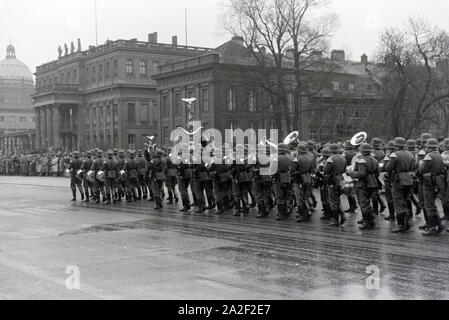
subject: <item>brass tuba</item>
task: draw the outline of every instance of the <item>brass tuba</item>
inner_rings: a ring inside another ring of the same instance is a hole
[[[357,147],[361,145],[366,142],[368,136],[366,132],[360,132],[355,135],[354,135],[350,141],[351,145]]]
[[[285,138],[283,143],[287,145],[290,145],[294,143],[299,143],[299,132],[297,131],[295,131],[291,133]]]

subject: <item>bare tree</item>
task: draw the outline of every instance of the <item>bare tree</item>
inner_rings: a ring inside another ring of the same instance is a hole
[[[255,63],[259,68],[259,77],[261,86],[272,95],[279,110],[276,114],[276,121],[279,128],[286,127],[288,131],[293,127],[300,126],[299,119],[301,119],[301,102],[302,86],[307,80],[303,80],[303,71],[309,69],[316,61],[312,59],[314,53],[325,51],[326,41],[333,31],[336,18],[332,15],[321,15],[317,13],[324,4],[326,0],[229,0],[228,18],[225,23],[225,28],[235,36],[242,36],[246,46],[253,56]],[[293,86],[294,98],[294,119],[291,118],[291,111],[288,106],[287,93]],[[320,71],[324,70],[322,65]],[[294,71],[292,80],[292,69]]]
[[[383,62],[383,68],[379,69],[379,77],[382,82],[382,88],[385,101],[388,107],[391,124],[392,133],[396,136],[410,137],[423,127],[427,123],[435,123],[436,119],[432,116],[436,107],[449,98],[449,88],[447,81],[447,73],[441,71],[437,66],[442,61],[447,61],[449,52],[449,34],[445,31],[430,25],[421,19],[411,18],[403,29],[393,28],[385,30],[380,37],[378,52],[378,59]]]

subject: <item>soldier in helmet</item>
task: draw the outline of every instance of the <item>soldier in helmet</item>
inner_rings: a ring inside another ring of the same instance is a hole
[[[380,185],[379,188],[375,190],[372,194],[372,201],[374,213],[377,215],[384,212],[386,208],[386,206],[380,195],[379,190],[381,187]],[[381,150],[381,146],[383,142],[381,139],[377,138],[373,138],[372,140],[373,154],[375,160],[379,163],[385,158],[385,153]]]
[[[364,143],[360,148],[362,155],[362,157],[356,159],[354,170],[347,173],[350,177],[357,180],[356,185],[356,191],[358,200],[361,210],[363,219],[362,220],[362,225],[359,229],[365,230],[374,228],[375,225],[374,220],[374,210],[371,205],[371,201],[373,197],[373,193],[377,191],[379,187],[378,183],[379,171],[378,161],[371,155],[375,149],[371,145]]]
[[[344,152],[344,157],[346,160],[346,167],[351,166],[353,161],[354,157],[356,157],[357,153],[354,146],[352,145],[350,141],[346,141],[344,145],[345,153]],[[355,213],[358,207],[357,206],[357,202],[354,196],[354,192],[352,188],[349,188],[345,193],[348,199],[349,204],[350,208],[344,212],[349,213]]]
[[[171,154],[171,149],[169,155],[166,160],[167,162],[167,177],[165,183],[168,193],[168,195],[167,204],[171,205],[175,202],[177,205],[179,201],[179,199],[176,192],[176,187],[178,183],[178,165],[172,161],[172,158],[176,157],[178,159],[178,163],[182,161],[181,157],[179,155]]]
[[[258,212],[255,218],[266,218],[269,214],[270,205],[272,202],[272,194],[273,190],[272,183],[272,177],[269,171],[270,163],[262,164],[257,156],[256,163],[252,168],[252,182],[253,190],[255,194],[258,208]],[[268,155],[271,149],[267,148]]]
[[[154,154],[153,160],[152,158],[151,162],[151,166],[152,188],[156,205],[155,210],[160,210],[163,208],[162,197],[162,190],[166,179],[167,169],[167,165],[166,160],[163,156],[162,151],[157,150]]]
[[[118,170],[120,170],[118,177],[116,187],[117,185],[116,191],[117,189],[116,195],[116,199],[114,199],[118,202],[122,202],[122,198],[126,196],[126,188],[127,176],[126,171],[123,175],[125,164],[126,159],[125,156],[125,151],[123,150],[119,150],[117,164]],[[121,171],[122,173],[121,175],[120,173]]]
[[[85,200],[84,200],[87,204],[90,200],[90,196],[94,196],[93,187],[93,183],[90,182],[87,178],[87,172],[91,170],[93,161],[92,158],[92,152],[87,150],[86,155],[86,156],[82,163],[81,170],[83,170],[83,185],[85,196]]]
[[[413,188],[411,196],[411,200],[416,209],[416,213],[414,213],[418,216],[420,214],[422,209],[416,196],[418,193],[418,180],[415,176]],[[414,158],[417,159],[418,155],[417,146],[417,141],[413,139],[409,139],[408,141],[407,139],[407,151],[411,153]],[[416,161],[415,162],[415,171],[417,170]],[[410,208],[411,212],[412,208]]]
[[[136,159],[136,152],[129,150],[128,153],[128,157],[125,161],[124,165],[123,170],[125,170],[127,175],[126,188],[126,198],[128,203],[133,201],[137,201],[137,185],[138,173],[137,168],[138,170],[138,165]]]
[[[278,171],[274,174],[273,179],[274,182],[273,187],[276,198],[278,213],[276,220],[282,220],[287,218],[290,214],[291,185],[292,181],[290,169],[293,162],[293,160],[288,152],[288,146],[282,143],[278,145],[278,150],[277,165]]]
[[[70,161],[68,169],[71,170],[71,189],[73,197],[71,201],[76,201],[76,191],[77,187],[80,192],[81,196],[81,200],[84,201],[84,194],[82,186],[82,182],[77,176],[77,171],[81,169],[82,165],[82,161],[79,159],[80,153],[76,150],[73,154],[73,159]]]
[[[114,191],[116,187],[116,183],[118,174],[118,165],[114,158],[114,154],[112,150],[107,151],[107,158],[104,162],[102,169],[105,173],[105,190],[106,200],[105,204],[111,204],[111,201],[115,203],[115,199],[112,198]]]
[[[179,176],[178,183],[178,187],[181,197],[183,208],[179,211],[186,213],[191,210],[191,205],[189,191],[189,186],[192,191],[194,202],[196,205],[196,196],[194,191],[193,182],[193,168],[191,162],[193,152],[189,144],[185,143],[181,145],[183,158],[182,161],[178,164]]]
[[[315,142],[311,140],[310,139],[307,143],[308,151],[307,155],[312,159],[312,166],[314,169],[317,165],[318,157],[317,146]],[[310,203],[312,208],[316,209],[317,205],[317,201],[314,194],[313,193],[313,189],[309,189],[308,192],[308,200],[312,200],[311,201]]]
[[[328,159],[324,167],[324,171],[329,188],[329,203],[332,214],[334,220],[331,226],[339,226],[343,225],[346,221],[345,215],[341,205],[341,199],[342,191],[341,184],[344,179],[343,176],[346,170],[346,161],[342,154],[343,150],[336,144],[331,144],[330,149],[333,155]]]
[[[443,152],[441,155],[442,158],[444,163],[445,163],[446,175],[446,183],[449,184],[449,139],[444,139],[442,143]],[[447,214],[447,210],[445,210],[443,220],[449,221],[449,215]],[[449,189],[448,192],[447,196],[449,196]]]
[[[99,150],[96,153],[96,158],[93,162],[92,165],[91,170],[95,172],[94,192],[95,202],[97,204],[101,202],[100,194],[102,197],[104,202],[106,200],[104,188],[104,182],[100,181],[100,179],[98,179],[98,174],[101,170],[103,166],[104,159],[103,158],[103,151]]]
[[[413,185],[413,172],[415,167],[415,163],[412,155],[405,150],[406,146],[406,139],[399,137],[394,140],[395,146],[395,153],[390,154],[388,163],[386,165],[385,169],[392,181],[392,189],[393,199],[398,227],[391,232],[396,233],[400,233],[408,231],[410,227],[408,221],[411,215],[409,204]]]
[[[387,164],[390,159],[389,156],[394,153],[396,149],[394,141],[389,141],[387,144],[387,149],[386,156],[379,164],[381,172],[385,172],[384,182],[385,184],[385,195],[389,212],[389,216],[384,218],[387,221],[395,221],[396,219],[395,213],[395,209],[392,192],[393,182],[392,178],[385,170]]]
[[[327,161],[332,155],[332,153],[328,147],[324,147],[322,150],[322,157],[319,161],[315,172],[317,180],[317,185],[320,191],[320,198],[322,205],[324,214],[323,215],[320,220],[330,220],[332,217],[332,211],[329,204],[329,188],[325,178],[324,169],[325,165]]]
[[[311,208],[309,207],[309,203],[308,198],[311,193],[311,183],[312,185],[311,173],[313,169],[315,161],[314,159],[308,156],[308,152],[307,145],[300,143],[297,148],[297,157],[294,159],[290,169],[293,180],[293,189],[298,209],[297,222],[301,222],[308,221],[311,217]]]
[[[138,178],[137,189],[138,195],[137,200],[147,199],[148,195],[148,187],[146,181],[147,167],[147,163],[144,157],[143,156],[143,150],[139,149],[137,152],[137,159],[136,157],[137,164]]]
[[[244,159],[244,145],[236,145],[236,158],[232,168],[233,181],[232,186],[233,193],[236,204],[236,210],[233,216],[236,216],[249,213],[248,202],[249,186],[251,183],[251,178],[248,172],[248,165],[246,159]]]
[[[419,165],[418,172],[423,176],[423,184],[424,198],[427,217],[426,221],[428,228],[423,234],[425,236],[430,236],[439,234],[442,230],[441,222],[435,202],[438,195],[446,212],[447,210],[447,195],[446,172],[446,166],[438,150],[439,144],[437,140],[433,138],[427,140],[426,145],[428,149],[428,153],[420,163]]]

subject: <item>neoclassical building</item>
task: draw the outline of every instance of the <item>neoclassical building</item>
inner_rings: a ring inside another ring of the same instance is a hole
[[[159,72],[159,66],[210,52],[208,48],[189,47],[178,45],[176,35],[170,44],[158,43],[157,33],[150,33],[147,41],[140,41],[136,39],[109,41],[99,46],[91,46],[86,50],[82,50],[80,41],[75,45],[60,47],[58,59],[36,67],[36,92],[33,96],[35,113],[36,111],[37,146],[39,150],[70,151],[77,150],[84,151],[98,147],[104,150],[115,148],[134,149],[143,148],[146,136],[158,134],[159,102],[155,81],[151,77]]]
[[[8,45],[6,52],[6,58],[0,62],[0,154],[9,154],[34,149],[34,142],[35,116],[31,97],[34,92],[34,85],[33,76],[29,68],[23,63],[16,58],[16,52],[13,45]]]

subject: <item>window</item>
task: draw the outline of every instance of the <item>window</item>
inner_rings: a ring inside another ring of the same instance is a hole
[[[335,81],[332,82],[332,87],[334,91],[339,91],[339,82]]]
[[[103,64],[99,64],[99,80],[101,81],[103,78],[103,71],[104,73],[103,68]]]
[[[227,103],[228,111],[235,111],[235,97],[234,90],[235,89],[231,88],[228,90],[227,97]]]
[[[91,117],[90,112],[90,108],[87,108],[86,111],[86,126],[89,127],[90,125],[90,121]]]
[[[110,123],[112,118],[112,114],[111,105],[107,105],[106,120],[107,123]]]
[[[179,93],[175,93],[174,103],[175,115],[177,116],[181,116],[182,114],[182,101],[181,94]]]
[[[236,122],[234,121],[229,121],[227,125],[227,128],[233,130],[237,129],[238,127]]]
[[[205,112],[209,112],[209,91],[206,87],[206,89],[202,89],[201,99],[202,111]]]
[[[294,103],[294,97],[293,93],[288,93],[287,96],[287,106],[290,113],[293,113],[294,105],[293,107]]]
[[[129,135],[128,136],[128,148],[132,150],[135,149],[136,140],[136,136],[133,134]]]
[[[99,111],[99,121],[100,125],[103,125],[104,119],[104,107],[102,106],[100,106]]]
[[[92,110],[92,119],[93,125],[96,125],[97,119],[97,115],[96,111],[97,113],[95,106]]]
[[[86,84],[90,83],[89,82],[89,68],[86,68]]]
[[[159,72],[159,64],[158,62],[154,62],[153,65],[153,72],[154,74],[158,74]]]
[[[107,61],[106,66],[105,78],[108,79],[110,75],[110,62],[108,62]]]
[[[118,61],[116,60],[115,59],[113,63],[114,65],[114,76],[118,76]]]
[[[113,106],[113,121],[114,123],[118,123],[118,106],[119,105],[115,104]]]
[[[76,84],[78,83],[78,79],[77,70],[74,70],[73,73],[73,83]]]
[[[129,103],[128,106],[128,122],[130,122],[131,123],[136,121],[136,115],[135,104]]]
[[[140,121],[143,122],[149,122],[149,105],[147,104],[142,104],[140,107]]]
[[[350,82],[348,86],[348,88],[350,91],[354,91],[355,87],[355,83],[354,82]]]
[[[145,60],[141,60],[139,65],[140,75],[141,76],[143,77],[147,76],[147,62]]]
[[[132,75],[134,74],[133,61],[132,59],[127,59],[126,62],[126,74],[128,75]]]
[[[162,99],[162,109],[163,117],[169,117],[168,99],[168,96],[163,96]]]
[[[92,81],[95,82],[96,80],[96,68],[94,65],[92,68]]]
[[[168,127],[164,127],[163,131],[164,137],[164,144],[168,144],[169,140],[169,129]]]
[[[251,112],[255,112],[256,110],[256,101],[255,92],[251,90],[249,93],[248,100],[248,110]]]
[[[157,105],[155,102],[152,102],[150,108],[150,121],[154,123],[157,123],[156,113]]]
[[[67,72],[66,83],[69,84],[70,84],[71,79],[70,75],[71,75],[70,71]]]

